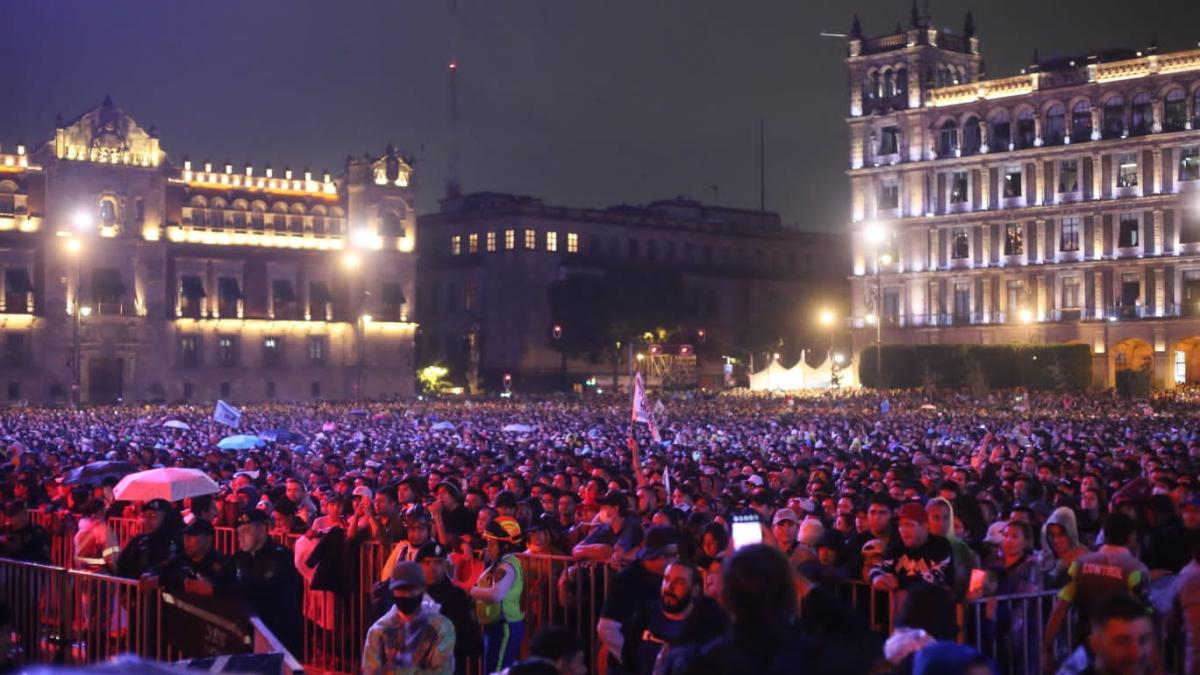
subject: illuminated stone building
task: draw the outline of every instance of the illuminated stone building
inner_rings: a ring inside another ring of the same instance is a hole
[[[108,101],[68,123],[59,122],[52,139],[41,145],[0,147],[0,391],[0,401],[69,402],[76,387],[81,403],[154,400],[229,401],[372,398],[409,395],[413,392],[412,345],[414,330],[407,299],[413,295],[415,231],[409,165],[390,147],[378,157],[348,159],[341,175],[197,161],[166,153],[157,137]]]
[[[867,38],[856,17],[849,39],[849,107],[853,321],[856,348],[875,342],[877,317],[881,314],[883,343],[1081,342],[1092,348],[1096,385],[1111,386],[1119,369],[1149,367],[1157,387],[1200,380],[1200,107],[1200,50],[1161,53],[1155,48],[1109,51],[1038,61],[1010,77],[992,79],[984,75],[979,41],[969,14],[961,34],[938,29],[914,8],[907,29]]]
[[[457,374],[468,372],[476,360],[482,386],[497,391],[506,372],[519,390],[557,389],[564,364],[552,345],[553,324],[548,291],[554,282],[572,275],[601,275],[609,265],[654,266],[680,272],[687,306],[683,335],[663,350],[690,348],[692,358],[674,359],[674,364],[688,363],[684,378],[697,385],[718,386],[723,380],[723,353],[744,366],[749,359],[747,335],[755,325],[776,320],[794,326],[814,328],[819,307],[841,307],[845,294],[846,246],[842,236],[802,231],[783,225],[777,213],[706,205],[683,198],[655,202],[648,205],[583,208],[552,206],[530,196],[483,192],[444,199],[440,211],[418,217],[421,246],[417,314],[422,329],[418,341],[421,362],[445,362]],[[613,383],[614,364],[571,359],[565,366],[571,383],[592,380],[602,388]],[[624,376],[629,352],[623,347],[621,363],[614,367]],[[756,354],[758,369],[766,365],[769,349]],[[824,348],[830,338],[823,332],[813,340]]]

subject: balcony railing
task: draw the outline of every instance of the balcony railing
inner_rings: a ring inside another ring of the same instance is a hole
[[[1095,322],[1107,322],[1184,318],[1200,318],[1200,308],[1192,304],[1168,304],[1160,308],[1143,305],[1126,305],[1118,304],[1105,306],[1099,313],[1093,308],[1060,308],[1047,310],[1043,316],[1033,318],[1027,322],[1020,312],[997,311],[964,313],[932,313],[884,315],[883,328],[944,327],[989,325],[994,326],[1019,326],[1052,323]],[[873,325],[858,317],[853,322],[854,328],[873,329]]]

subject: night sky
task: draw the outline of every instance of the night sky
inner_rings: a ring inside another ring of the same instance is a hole
[[[519,192],[541,196],[549,203],[598,207],[681,195],[736,206],[758,206],[758,120],[766,120],[767,206],[804,229],[838,230],[847,219],[845,40],[817,37],[822,29],[845,33],[855,7],[869,36],[886,32],[909,16],[909,0],[459,0],[456,16],[449,0],[205,0],[196,3],[153,0],[5,0],[0,30],[0,145],[49,140],[57,112],[70,120],[111,93],[117,104],[144,125],[156,125],[170,158],[302,167],[339,169],[347,153],[380,152],[389,139],[417,159],[418,212],[434,211],[445,186],[451,154],[447,65],[456,50],[459,67],[459,172],[464,189]],[[935,24],[960,32],[967,7],[973,9],[990,75],[1014,75],[1038,47],[1042,57],[1114,46],[1140,47],[1157,38],[1163,50],[1195,47],[1200,38],[1200,3],[1193,0],[995,0],[968,2],[933,0]]]

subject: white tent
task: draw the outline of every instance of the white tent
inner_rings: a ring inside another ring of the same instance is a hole
[[[828,358],[816,368],[809,367],[803,357],[791,368],[785,367],[774,357],[765,369],[751,375],[749,388],[753,391],[780,391],[810,389],[826,389],[832,387],[832,360]],[[839,386],[856,386],[854,369],[848,363],[839,369]]]

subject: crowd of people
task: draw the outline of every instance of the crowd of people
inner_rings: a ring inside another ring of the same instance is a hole
[[[0,440],[8,452],[0,482],[5,508],[0,557],[48,563],[51,536],[30,518],[30,511],[69,513],[76,523],[74,565],[186,594],[243,596],[288,647],[300,653],[300,585],[332,589],[344,585],[346,552],[370,540],[388,551],[375,583],[376,616],[362,647],[361,670],[370,673],[462,673],[467,660],[481,657],[485,673],[582,673],[598,651],[598,667],[611,674],[800,673],[988,673],[999,667],[1020,672],[1135,674],[1162,672],[1168,636],[1180,636],[1184,671],[1200,674],[1200,429],[1193,392],[1180,390],[1136,405],[1108,395],[1000,392],[981,400],[958,392],[829,393],[810,396],[666,398],[657,419],[661,441],[644,424],[631,425],[628,398],[598,396],[517,401],[432,401],[370,405],[314,404],[248,406],[239,430],[271,441],[239,451],[217,447],[229,430],[198,408],[29,409],[0,414]],[[563,556],[562,601],[595,603],[595,626],[524,626],[529,556]],[[121,472],[158,466],[201,468],[221,486],[221,493],[182,501],[122,502],[112,493]],[[571,576],[598,565],[612,570],[603,593],[570,599]],[[144,520],[141,534],[122,546],[108,519],[136,515]],[[862,596],[885,594],[888,635],[863,609]],[[213,546],[214,527],[236,527],[239,551],[228,557]],[[1028,611],[1039,603],[1005,603],[1011,597],[1043,598],[1053,605],[1046,618]],[[965,630],[987,639],[964,644]]]

